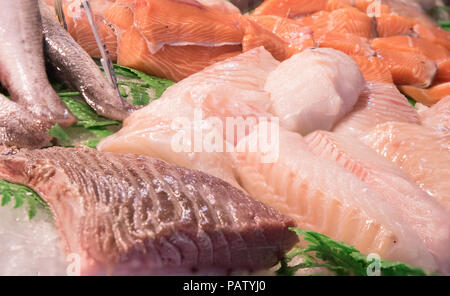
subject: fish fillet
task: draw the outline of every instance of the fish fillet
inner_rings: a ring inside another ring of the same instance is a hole
[[[388,37],[398,35],[409,35],[413,33],[413,28],[417,22],[417,21],[392,13],[387,14],[383,14],[376,18],[376,23],[377,37]]]
[[[440,83],[432,86],[426,89],[416,87],[412,86],[406,85],[399,86],[399,88],[403,93],[417,101],[427,106],[431,106],[437,103],[441,100],[446,97],[450,94],[450,82],[446,82],[444,83]]]
[[[387,64],[381,59],[377,57],[353,56],[352,57],[359,66],[364,78],[368,82],[380,82],[389,83],[393,84],[393,80],[392,75]]]
[[[434,43],[441,45],[450,50],[450,32],[448,32],[442,29],[443,28],[430,27],[419,23],[414,26],[414,32],[420,37],[426,39],[431,42]]]
[[[119,132],[105,139],[99,144],[98,149],[102,151],[134,153],[156,157],[178,165],[203,171],[220,178],[238,187],[230,163],[229,156],[224,152],[228,141],[233,147],[239,136],[244,136],[253,125],[251,120],[245,119],[269,118],[270,114],[264,111],[271,107],[270,94],[262,90],[268,74],[275,69],[279,63],[264,48],[260,47],[240,55],[215,64],[191,76],[168,88],[160,99],[151,103],[146,107],[134,113],[125,120],[123,127]],[[244,126],[243,135],[236,131],[235,136],[229,139],[225,131],[227,117],[234,119],[240,118]],[[204,135],[218,135],[217,142],[218,147],[213,151],[204,151],[203,139],[196,141],[193,135],[200,133]],[[180,134],[189,138],[189,142],[183,142],[183,149],[173,149],[173,140]],[[215,124],[207,121],[214,118]],[[196,114],[201,114],[200,118],[196,120]],[[181,120],[183,124],[174,124]],[[198,126],[195,122],[203,123]]]
[[[328,32],[322,35],[318,34],[314,35],[318,47],[331,48],[341,51],[349,55],[363,56],[370,57],[375,55],[375,51],[371,47],[369,40],[366,38],[351,34],[345,33]]]
[[[450,135],[450,95],[441,100],[437,103],[431,107],[426,110],[419,113],[422,125],[434,130],[438,131],[444,135],[442,136],[449,137]]]
[[[92,7],[99,30],[101,36],[112,57],[116,59],[119,64],[137,69],[153,75],[177,81],[197,72],[214,63],[249,50],[256,47],[263,46],[271,52],[273,56],[280,60],[285,59],[287,46],[281,38],[249,19],[238,13],[225,12],[227,4],[220,4],[220,0],[209,4],[205,1],[161,0],[122,0],[113,2],[102,0],[97,5]],[[81,9],[76,9],[76,14],[70,11],[73,7],[67,2],[64,8],[68,19],[68,31],[77,42],[93,57],[98,57],[99,52],[95,47],[95,40],[90,28],[86,15]]]
[[[330,130],[337,121],[351,111],[365,85],[364,79],[357,65],[351,58],[339,51],[325,48],[319,49],[309,49],[288,59],[280,64],[277,69],[271,72],[268,77],[264,89],[271,94],[272,103],[269,112],[280,118],[280,124],[284,128],[304,134],[320,129]]]
[[[325,11],[321,11],[310,16],[299,18],[298,21],[304,25],[310,27],[313,31],[315,35],[322,35],[330,32],[346,34],[352,34],[361,37],[368,38],[372,38],[375,32],[374,28],[373,21],[367,14],[361,12],[355,8],[352,7],[339,9],[329,12]]]
[[[253,14],[256,15],[273,15],[292,18],[298,16],[314,13],[326,9],[327,4],[328,0],[319,0],[315,1],[307,0],[265,0],[261,5],[256,8]]]
[[[288,44],[288,58],[295,54],[301,52],[307,48],[312,48],[317,46],[313,38],[312,31],[308,27],[302,26],[299,22],[295,20],[277,16],[270,15],[266,15],[256,16],[251,15],[250,18],[268,30],[279,36],[285,40]]]
[[[432,270],[436,269],[435,263],[423,243],[414,231],[407,225],[403,223],[397,210],[392,208],[387,202],[367,185],[345,169],[332,161],[321,159],[310,152],[306,143],[301,135],[281,129],[279,137],[279,155],[278,160],[272,163],[265,163],[261,160],[264,156],[262,152],[249,152],[248,145],[254,141],[258,141],[258,133],[253,133],[239,142],[238,147],[242,153],[235,153],[235,168],[243,187],[254,198],[292,217],[296,220],[299,227],[323,233],[336,240],[343,241],[352,245],[365,254],[376,253],[383,258],[405,262]]]
[[[376,50],[381,49],[387,49],[418,54],[421,54],[434,61],[437,66],[437,71],[433,81],[433,83],[442,82],[450,82],[450,52],[444,47],[438,44],[433,43],[425,39],[419,37],[403,36],[392,36],[394,37],[378,38],[371,41],[372,48]]]
[[[402,85],[409,85],[421,88],[425,88],[431,85],[437,71],[437,66],[435,62],[424,55],[420,53],[406,52],[384,48],[380,48],[376,50],[377,54],[388,66],[391,72],[395,84]]]
[[[25,185],[34,189],[50,206],[65,254],[77,254],[80,259],[80,274],[85,275],[133,275],[210,273],[225,274],[233,270],[257,270],[272,267],[299,239],[288,228],[296,225],[293,220],[254,200],[222,180],[203,173],[174,166],[160,160],[128,154],[102,153],[88,147],[76,149],[56,147],[43,150],[5,150],[0,153],[0,177],[9,181]]]
[[[419,125],[420,121],[417,112],[408,101],[407,98],[400,93],[394,84],[390,83],[374,82],[368,82],[366,90],[360,96],[353,110],[334,127],[333,131],[339,134],[348,135],[359,137],[367,133],[378,124],[388,122],[405,122]]]
[[[450,176],[450,141],[442,139],[427,128],[422,126],[405,123],[386,123],[377,126],[365,136],[361,138],[363,142],[375,149],[378,153],[393,162],[409,174],[416,183],[421,188],[436,199],[443,205],[450,210]]]
[[[450,267],[450,225],[450,211],[448,211],[434,199],[421,190],[408,175],[395,165],[378,154],[370,148],[351,135],[339,135],[323,131],[318,131],[308,135],[305,139],[311,151],[321,158],[335,161],[366,183],[384,200],[399,212],[403,220],[415,231],[425,244],[439,266],[441,272],[450,272]]]
[[[404,36],[395,36],[383,38],[377,38],[372,40],[371,43],[372,48],[376,50],[381,49],[388,49],[406,52],[416,53],[420,53],[433,60],[437,62],[444,59],[448,58],[450,54],[448,50],[444,47],[438,44],[433,43],[425,39],[419,37],[415,37],[403,35]]]

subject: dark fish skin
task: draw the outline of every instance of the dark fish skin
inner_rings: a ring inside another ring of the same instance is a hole
[[[68,84],[80,92],[85,101],[100,115],[116,120],[122,121],[133,111],[137,108],[125,101],[109,83],[90,56],[77,44],[70,35],[58,22],[49,7],[41,1],[39,2],[42,19],[44,38],[44,48],[47,59],[55,72],[60,77]]]
[[[8,89],[12,99],[29,110],[31,112],[52,122],[58,123],[63,126],[69,126],[77,120],[70,112],[62,101],[53,89],[48,80],[45,69],[45,62],[43,53],[42,30],[41,22],[38,4],[37,0],[30,0],[10,1],[2,0],[0,3],[0,81],[4,87]]]
[[[32,150],[6,149],[0,152],[0,178],[31,187],[50,205],[63,247],[67,254],[78,254],[81,259],[81,275],[160,275],[191,274],[197,271],[201,274],[225,274],[237,270],[257,270],[273,266],[281,256],[298,242],[297,235],[287,228],[296,226],[292,219],[253,199],[224,181],[201,172],[175,166],[153,158],[128,154],[104,153],[86,147],[72,148],[53,147],[48,149]]]
[[[38,118],[16,103],[8,99],[0,94],[0,146],[24,148],[41,148],[45,146],[49,146],[52,138],[46,133],[52,126],[45,120]]]

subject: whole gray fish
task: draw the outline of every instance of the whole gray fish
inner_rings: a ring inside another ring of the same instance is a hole
[[[169,275],[198,273],[205,274],[224,274],[236,270],[256,270],[270,268],[298,241],[297,235],[288,229],[295,226],[294,220],[253,199],[224,181],[201,172],[175,166],[154,158],[129,154],[103,153],[86,147],[77,149],[57,147],[45,149],[26,150],[6,149],[0,152],[0,178],[12,182],[30,186],[48,203],[53,213],[63,248],[66,254],[78,254],[80,275]]]
[[[116,120],[123,120],[133,111],[138,109],[127,102],[120,96],[118,92],[105,78],[103,74],[89,55],[81,48],[64,28],[60,24],[53,13],[47,5],[41,1],[39,1],[43,27],[44,39],[44,48],[47,59],[50,63],[54,71],[68,84],[80,92],[85,101],[100,115]]]
[[[0,6],[0,81],[8,90],[11,95],[11,99],[23,106],[31,112],[52,122],[65,126],[73,124],[76,120],[53,89],[48,80],[45,68],[45,62],[43,53],[42,30],[41,22],[38,4],[37,0],[21,0],[19,1],[1,0]]]
[[[44,119],[37,118],[23,107],[12,101],[0,94],[0,146],[27,148],[39,148],[50,145],[52,137],[47,134],[47,130],[51,128],[51,124]]]

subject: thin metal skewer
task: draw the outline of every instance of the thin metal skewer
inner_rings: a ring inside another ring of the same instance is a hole
[[[113,69],[113,65],[109,55],[109,53],[101,39],[95,22],[93,16],[92,12],[90,8],[89,1],[85,0],[81,2],[85,10],[92,30],[98,47],[102,58],[100,61],[103,67],[108,81],[116,90],[120,97],[120,92],[118,86],[116,77]]]
[[[67,32],[68,28],[65,17],[62,2],[62,0],[54,0],[54,5],[56,14],[60,23],[64,28]]]

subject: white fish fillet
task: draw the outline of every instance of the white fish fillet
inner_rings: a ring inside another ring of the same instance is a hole
[[[371,147],[379,154],[393,162],[405,172],[412,177],[416,184],[443,205],[450,211],[450,169],[450,141],[441,138],[434,133],[428,128],[412,124],[392,122],[378,125],[365,136],[361,138],[363,142]]]
[[[318,130],[305,138],[311,151],[321,158],[335,161],[366,183],[388,204],[399,212],[404,221],[415,230],[437,262],[442,266],[450,266],[450,213],[433,198],[420,189],[409,176],[398,167],[378,154],[369,147],[350,135],[340,135]]]
[[[346,116],[334,127],[333,131],[337,133],[359,137],[367,133],[372,128],[378,124],[391,121],[404,122],[419,124],[419,117],[416,110],[413,108],[404,95],[400,93],[395,85],[390,83],[376,82],[368,82],[367,87],[360,96],[353,110]]]
[[[375,192],[370,187],[348,171],[332,161],[321,159],[310,152],[304,139],[296,133],[280,130],[279,159],[274,163],[262,163],[263,154],[258,152],[249,152],[243,148],[250,142],[257,139],[257,134],[253,133],[239,142],[238,147],[248,153],[235,153],[235,168],[242,186],[253,197],[296,219],[299,227],[312,230],[328,235],[333,239],[346,242],[354,246],[363,253],[377,253],[383,258],[405,262],[431,270],[436,270],[434,259],[416,233],[402,219],[400,213]]]
[[[441,100],[430,108],[424,106],[424,110],[419,113],[422,125],[433,130],[437,131],[441,136],[450,140],[450,95]]]
[[[201,146],[195,149],[194,131],[197,135],[200,130],[203,135],[215,133],[226,135],[218,126],[211,123],[201,122],[198,128],[194,128],[195,113],[201,111],[204,119],[215,117],[225,128],[225,118],[230,117],[254,118],[271,116],[263,111],[268,108],[270,103],[270,95],[262,90],[267,76],[279,64],[264,48],[260,47],[249,51],[243,54],[215,64],[187,78],[168,89],[159,100],[153,102],[146,107],[134,113],[125,120],[123,128],[117,133],[102,141],[98,147],[100,151],[120,152],[141,154],[156,157],[178,165],[203,171],[223,179],[232,184],[239,187],[233,175],[231,165],[227,154],[221,152],[226,150],[224,144],[218,152],[203,151],[205,147]],[[173,149],[172,144],[173,138],[182,133],[191,136],[186,150],[181,152]],[[171,126],[173,122],[183,118],[191,126]],[[236,142],[237,138],[232,140],[232,146]]]
[[[298,132],[305,135],[315,130],[331,130],[335,123],[351,111],[365,85],[365,81],[359,67],[350,57],[339,51],[322,47],[321,49],[308,49],[281,63],[276,70],[271,72],[264,87],[271,95],[272,103],[270,112],[280,118],[281,126],[291,131]]]

